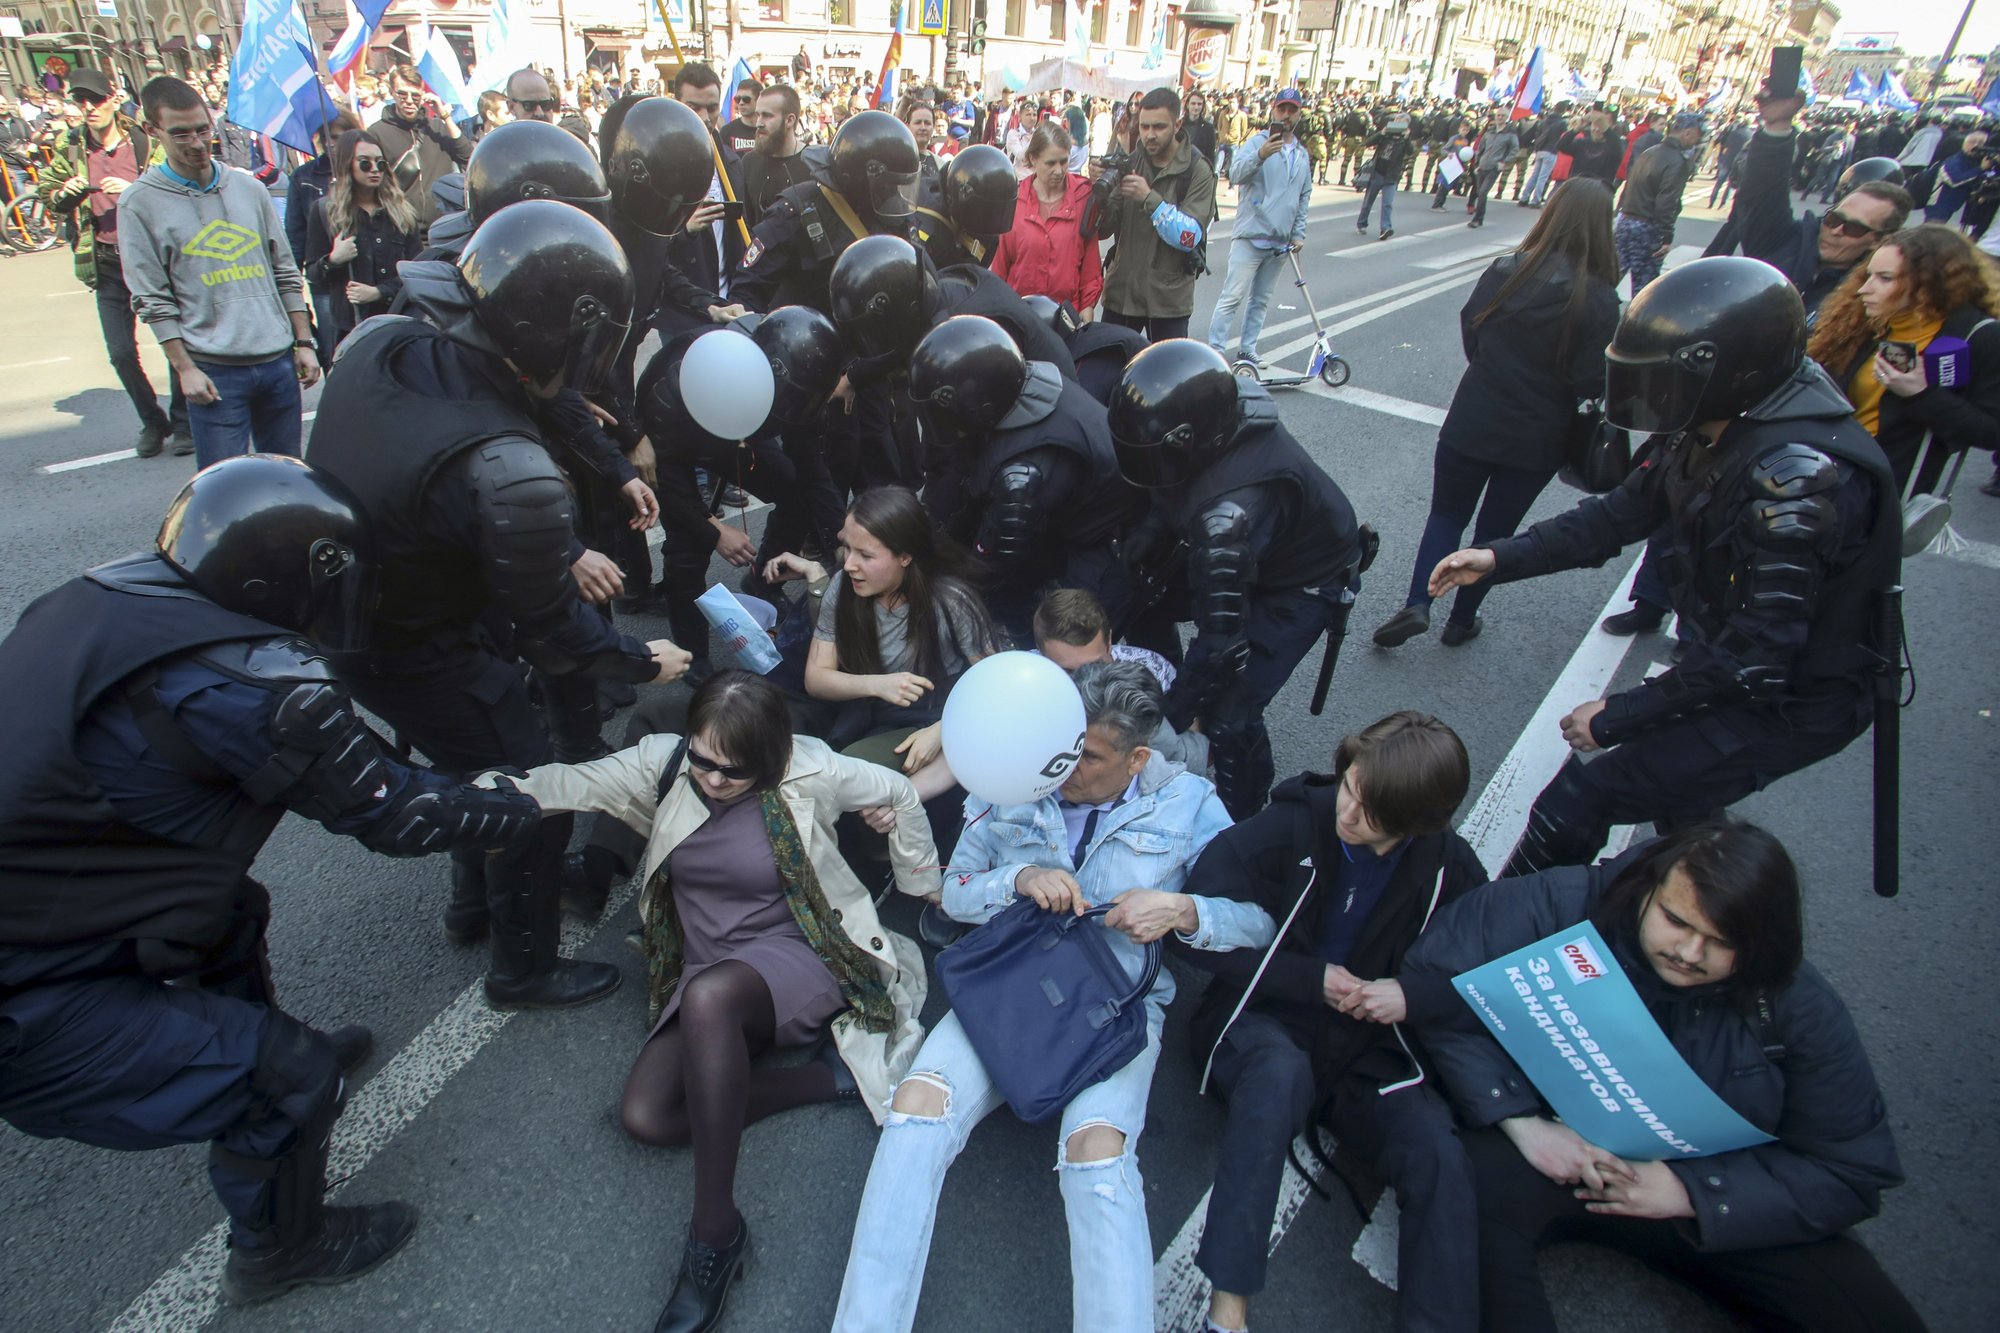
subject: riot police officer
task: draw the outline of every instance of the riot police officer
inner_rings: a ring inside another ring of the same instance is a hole
[[[665,640],[640,645],[581,603],[570,566],[578,556],[568,489],[544,445],[536,405],[601,377],[624,335],[632,303],[631,274],[611,233],[577,208],[533,199],[501,210],[475,231],[458,268],[405,266],[406,285],[432,322],[389,321],[350,342],[321,400],[308,452],[314,464],[349,487],[377,533],[385,574],[375,645],[365,653],[338,655],[337,667],[357,697],[442,768],[463,774],[548,761],[548,738],[530,703],[514,658],[554,675],[577,673],[634,683],[678,676],[688,655]],[[561,857],[568,837],[567,819],[544,820],[539,841],[520,853],[456,863],[447,932],[460,941],[476,938],[490,914],[492,940],[486,996],[496,1007],[559,1007],[601,998],[619,983],[616,968],[557,957]]]
[[[1155,344],[1132,358],[1108,409],[1109,426],[1124,477],[1152,491],[1152,510],[1127,546],[1146,601],[1164,589],[1197,630],[1166,703],[1168,720],[1182,733],[1197,720],[1210,738],[1217,791],[1234,818],[1242,820],[1265,806],[1273,776],[1273,758],[1262,713],[1315,642],[1332,630],[1332,654],[1372,543],[1341,490],[1280,423],[1275,405],[1262,384],[1232,375],[1225,360],[1205,343],[1180,338]]]
[[[1006,331],[982,316],[955,316],[938,325],[916,346],[908,389],[923,416],[936,465],[925,491],[926,505],[944,531],[974,551],[991,572],[986,587],[988,606],[1017,642],[1033,642],[1032,617],[1043,584],[1051,580],[1092,591],[1116,620],[1131,601],[1128,583],[1114,553],[1115,542],[1146,509],[1145,495],[1120,475],[1103,407],[1048,362],[1026,360]]]
[[[1106,406],[1132,357],[1150,344],[1144,333],[1105,320],[1082,321],[1072,306],[1041,294],[1022,298],[1027,307],[1062,339],[1076,367],[1076,379],[1090,396]]]
[[[1002,150],[983,144],[965,148],[949,160],[917,206],[911,225],[912,239],[922,246],[937,269],[963,264],[990,266],[999,236],[1013,229],[1020,179]]]
[[[353,1071],[373,1046],[365,1027],[323,1034],[279,1009],[266,954],[270,896],[248,873],[261,847],[288,809],[391,856],[502,848],[534,833],[539,808],[510,787],[483,792],[397,762],[355,714],[316,643],[344,644],[366,627],[372,560],[361,511],[339,486],[293,458],[251,454],[197,473],[169,508],[154,551],[107,563],[37,599],[0,646],[0,686],[13,709],[8,762],[0,771],[0,1115],[24,1133],[128,1151],[210,1141],[209,1177],[231,1220],[222,1296],[241,1304],[359,1275],[395,1252],[415,1228],[415,1211],[401,1203],[333,1208],[324,1203],[327,1146]]]
[[[1505,875],[1589,862],[1616,824],[1694,822],[1788,774],[1836,753],[1868,727],[1873,711],[1872,676],[1883,664],[1875,629],[1876,596],[1898,579],[1901,533],[1897,488],[1879,445],[1854,421],[1848,401],[1807,356],[1802,299],[1778,271],[1755,260],[1721,257],[1697,260],[1651,283],[1628,308],[1608,350],[1606,416],[1615,426],[1652,436],[1647,460],[1624,485],[1509,539],[1449,555],[1432,574],[1432,593],[1486,579],[1505,582],[1603,562],[1652,533],[1685,646],[1674,666],[1630,689],[1578,705],[1560,724],[1575,753],[1537,799]]]
[[[814,179],[786,188],[758,224],[731,283],[731,296],[755,311],[800,303],[831,315],[827,285],[835,262],[854,241],[870,235],[906,236],[918,201],[919,149],[908,127],[885,111],[863,111],[844,121],[833,139],[828,169],[831,185]]]

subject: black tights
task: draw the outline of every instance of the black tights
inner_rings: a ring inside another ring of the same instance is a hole
[[[729,959],[703,971],[685,986],[676,1016],[644,1046],[628,1078],[619,1112],[625,1131],[641,1143],[665,1147],[694,1145],[693,1239],[720,1247],[735,1239],[739,1217],[732,1195],[741,1135],[747,1125],[782,1110],[834,1098],[832,1072],[820,1063],[752,1069],[751,1060],[771,1047],[776,1029],[772,996],[759,973],[746,963]]]

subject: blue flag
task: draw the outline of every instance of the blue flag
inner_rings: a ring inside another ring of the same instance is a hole
[[[1878,105],[1894,111],[1905,112],[1917,110],[1918,104],[1910,96],[1898,76],[1886,70],[1882,75],[1877,94]]]
[[[1847,98],[1873,106],[1879,95],[1875,87],[1859,69],[1855,69],[1851,73],[1844,95]]]
[[[313,137],[337,114],[319,82],[314,48],[294,0],[247,0],[240,39],[232,62],[226,120],[311,156],[318,151]]]
[[[1455,977],[1455,988],[1563,1122],[1585,1139],[1629,1161],[1671,1160],[1712,1155],[1771,1141],[1771,1137],[1741,1117],[1690,1068],[1652,1016],[1595,927],[1586,921]]]

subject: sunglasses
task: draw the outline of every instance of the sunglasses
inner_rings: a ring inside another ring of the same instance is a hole
[[[758,775],[752,769],[737,765],[724,765],[706,757],[689,747],[686,753],[687,763],[698,772],[714,774],[728,781],[751,781]]]
[[[1869,225],[1834,209],[1822,217],[1820,225],[1825,229],[1836,230],[1846,237],[1855,238],[1885,234],[1883,230]]]
[[[553,112],[557,109],[559,104],[558,100],[553,99],[514,99],[519,106],[526,112],[531,114],[539,112]]]
[[[385,166],[385,160],[380,158],[355,157],[352,164],[360,170],[368,172],[381,172]]]
[[[78,91],[71,94],[72,100],[79,105],[87,109],[95,108],[109,99],[90,93]]]

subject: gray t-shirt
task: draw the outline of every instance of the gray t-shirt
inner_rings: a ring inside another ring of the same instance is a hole
[[[958,591],[946,591],[937,599],[944,619],[939,642],[947,675],[954,677],[967,670],[974,658],[994,652],[995,644],[979,641],[975,627],[979,621]],[[879,597],[871,600],[884,674],[915,670],[915,651],[909,641],[907,601],[893,610],[885,610]],[[834,573],[821,602],[814,638],[820,641],[835,643],[838,606],[847,586],[844,573]]]

